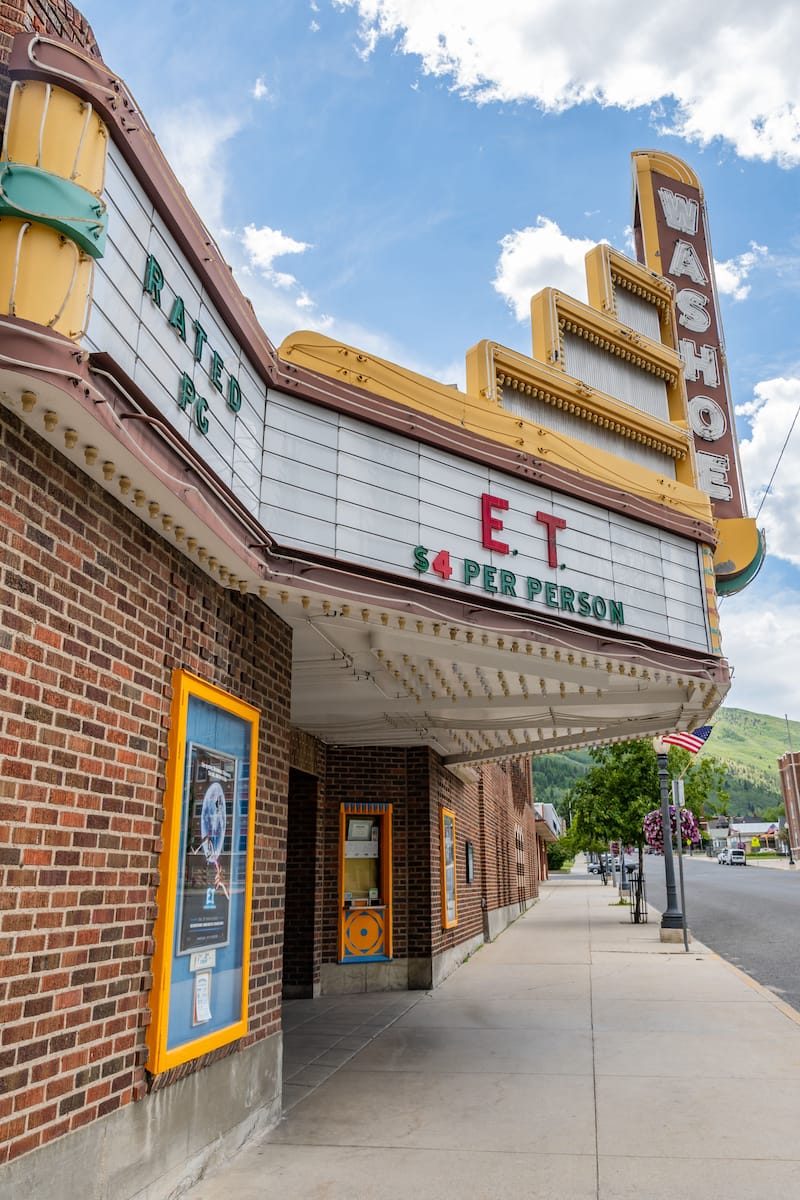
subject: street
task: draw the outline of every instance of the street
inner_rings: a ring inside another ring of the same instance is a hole
[[[779,995],[800,1011],[800,868],[788,870],[754,866],[723,866],[704,856],[685,856],[684,863],[687,917],[690,930],[699,940]],[[646,856],[645,863],[648,902],[661,913],[666,906],[663,857]],[[679,885],[676,859],[676,881]]]

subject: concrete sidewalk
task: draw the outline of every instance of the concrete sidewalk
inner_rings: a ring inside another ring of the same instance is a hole
[[[593,878],[575,875],[547,884],[537,905],[493,943],[484,947],[433,993],[425,994],[283,1117],[282,1123],[186,1193],[190,1200],[389,1200],[414,1196],[426,1200],[695,1200],[753,1200],[756,1196],[800,1196],[800,1017],[790,1007],[697,943],[686,951],[659,943],[657,915],[648,925],[632,926],[627,909],[611,905],[616,895]]]

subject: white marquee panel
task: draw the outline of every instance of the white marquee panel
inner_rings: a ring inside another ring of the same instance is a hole
[[[695,543],[580,500],[417,444],[411,439],[346,418],[321,420],[312,406],[269,394],[267,446],[276,446],[280,432],[271,430],[272,416],[284,426],[290,423],[296,440],[282,445],[287,458],[272,472],[293,485],[264,476],[262,514],[281,541],[297,536],[320,553],[394,574],[409,581],[420,577],[414,566],[414,546],[425,546],[430,562],[439,550],[449,550],[453,573],[446,586],[472,596],[477,604],[491,597],[542,617],[558,617],[558,609],[528,598],[527,577],[624,605],[624,632],[709,650],[702,571]],[[315,446],[328,464],[336,460],[336,497],[331,495],[326,471],[324,497],[315,489],[318,473],[290,455],[294,445]],[[493,508],[492,513],[504,526],[490,535],[517,553],[507,555],[482,547],[481,497],[484,493],[509,501],[509,509]],[[567,528],[557,532],[558,568],[548,567],[546,527],[535,518],[539,511],[566,519]],[[500,595],[500,570],[514,575],[516,595]],[[470,583],[464,582],[464,558],[479,564],[481,574]],[[483,565],[495,568],[495,594],[483,589]],[[604,622],[574,614],[562,614],[596,627]],[[431,571],[425,573],[425,584],[436,586],[441,578]],[[315,536],[301,514],[315,518]]]
[[[264,384],[238,348],[233,336],[116,149],[111,147],[106,195],[109,211],[109,252],[97,265],[94,309],[86,345],[110,353],[170,422],[282,544],[386,571],[408,581],[416,580],[414,546],[450,551],[453,573],[446,585],[480,602],[493,598],[541,617],[557,618],[558,610],[528,596],[528,578],[625,606],[624,633],[670,639],[704,651],[709,647],[702,578],[696,545],[576,499],[561,495],[357,419],[332,413],[296,397],[265,393]],[[625,364],[611,364],[617,395],[623,377],[644,411],[665,411],[662,384]],[[484,492],[509,501],[508,510],[492,510],[504,527],[491,535],[517,553],[507,555],[483,548],[480,498]],[[179,381],[185,371],[208,402],[209,433],[199,431],[192,411],[178,408]],[[231,375],[241,386],[242,407],[235,413],[211,383],[209,368],[212,348],[224,359],[223,389]],[[564,517],[568,526],[557,534],[558,568],[548,567],[546,529],[536,518],[537,511]],[[160,309],[143,289],[147,254],[154,253],[166,277]],[[671,472],[672,463],[623,439],[613,440],[617,453]],[[186,305],[187,341],[183,341],[167,320],[176,294]],[[200,363],[194,360],[192,320],[198,318],[209,339]],[[581,423],[567,431],[588,441],[608,432]],[[516,595],[501,595],[500,571],[516,578]],[[465,583],[464,559],[480,564],[480,577]],[[608,622],[565,612],[593,627],[609,628]],[[555,428],[560,414],[549,408],[541,416]],[[429,570],[426,587],[446,583]]]

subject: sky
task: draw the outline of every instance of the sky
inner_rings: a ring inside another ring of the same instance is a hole
[[[546,285],[585,299],[583,258],[590,246],[604,240],[631,255],[631,151],[656,148],[686,160],[705,190],[749,511],[767,532],[768,560],[749,589],[721,603],[723,647],[735,675],[726,705],[800,720],[800,420],[800,340],[797,333],[800,292],[800,8],[796,1],[682,0],[650,7],[637,0],[274,0],[138,0],[134,8],[107,0],[85,0],[80,9],[91,23],[107,65],[124,78],[164,151],[276,346],[295,329],[315,329],[448,383],[463,385],[465,352],[483,337],[530,354],[529,297]]]

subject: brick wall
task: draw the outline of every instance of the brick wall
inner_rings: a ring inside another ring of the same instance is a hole
[[[487,764],[482,768],[480,783],[482,850],[481,866],[488,909],[499,908],[533,899],[537,893],[535,816],[532,804],[532,786],[529,760]],[[518,872],[518,834],[522,836],[521,855],[525,869],[523,875]]]
[[[255,600],[223,591],[6,411],[0,408],[0,604],[3,616],[0,650],[0,1159],[5,1161],[142,1097],[147,1089],[144,1040],[148,1003],[172,669],[180,665],[251,702],[264,713],[258,769],[249,1043],[279,1029],[291,649],[289,629]]]
[[[425,748],[329,747],[327,754],[327,773],[325,791],[325,848],[323,897],[322,962],[337,962],[339,847],[339,817],[342,802],[361,801],[389,803],[393,805],[393,952],[395,958],[406,958],[409,953],[407,912],[412,875],[416,885],[416,856],[409,847],[408,818],[408,789],[428,789],[426,764],[428,752]]]
[[[477,782],[463,782],[442,766],[437,756],[431,753],[430,859],[431,863],[431,881],[430,904],[433,954],[437,954],[461,942],[483,933],[483,918],[481,900],[483,893],[483,880],[480,868],[479,840],[480,836],[480,790]],[[455,813],[457,902],[458,924],[446,930],[442,926],[441,860],[440,808],[447,808]],[[473,884],[466,883],[466,839],[473,843],[475,854],[475,874]]]

